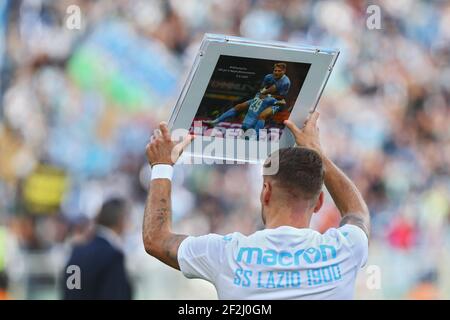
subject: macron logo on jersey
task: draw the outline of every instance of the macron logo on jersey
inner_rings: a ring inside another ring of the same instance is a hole
[[[334,246],[328,245],[319,245],[318,248],[311,247],[307,249],[303,249],[293,252],[286,251],[266,250],[256,247],[244,247],[240,248],[237,258],[237,262],[241,262],[244,261],[247,265],[253,264],[271,266],[277,265],[286,266],[297,266],[304,263],[310,264],[315,263],[320,261],[325,262],[336,257],[336,250]]]

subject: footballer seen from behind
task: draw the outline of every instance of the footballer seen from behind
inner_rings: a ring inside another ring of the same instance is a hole
[[[169,266],[179,270],[187,277],[204,279],[214,284],[220,299],[352,299],[354,295],[355,280],[359,270],[367,262],[370,218],[367,206],[356,186],[325,154],[320,145],[317,121],[319,114],[314,112],[301,130],[288,119],[284,122],[294,135],[298,147],[284,148],[268,157],[263,168],[263,182],[260,198],[262,219],[266,228],[247,236],[237,232],[225,235],[209,234],[197,237],[172,233],[171,223],[171,187],[172,167],[181,151],[192,139],[188,136],[183,142],[176,144],[172,141],[166,123],[161,123],[160,132],[147,147],[146,154],[152,168],[152,178],[144,215],[143,232],[144,245],[147,252]],[[324,183],[342,216],[340,227],[330,229],[322,234],[309,228],[312,215],[320,209],[324,200],[323,185]],[[278,161],[278,172],[273,175],[268,175],[268,168]]]

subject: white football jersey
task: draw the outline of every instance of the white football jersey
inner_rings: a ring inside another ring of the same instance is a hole
[[[358,226],[347,224],[337,229],[333,228],[322,234],[311,229],[299,229],[288,226],[262,230],[248,236],[236,232],[225,236],[214,234],[196,237],[188,237],[181,244],[178,251],[178,260],[181,272],[188,278],[200,278],[213,283],[216,288],[219,299],[260,299],[264,300],[283,299],[352,299],[358,270],[366,263],[368,252],[368,237]]]

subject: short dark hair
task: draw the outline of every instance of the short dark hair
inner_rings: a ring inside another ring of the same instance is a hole
[[[315,151],[311,149],[302,147],[292,147],[290,148],[282,148],[270,155],[263,167],[267,168],[270,167],[273,161],[274,157],[278,157],[278,171],[275,175],[267,175],[277,181],[281,187],[294,197],[300,197],[306,200],[312,199],[318,196],[322,189],[324,178],[324,173],[322,160],[320,155]]]
[[[96,218],[96,223],[99,225],[111,228],[118,226],[122,218],[125,216],[126,212],[127,205],[125,200],[121,198],[111,198],[103,203],[102,207],[99,213]]]
[[[287,66],[286,63],[275,63],[274,66],[274,68],[278,67],[284,70],[286,70]]]

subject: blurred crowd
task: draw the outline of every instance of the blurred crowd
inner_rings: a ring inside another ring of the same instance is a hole
[[[450,2],[413,0],[375,1],[381,9],[381,30],[366,27],[368,0],[332,1],[292,0],[122,0],[1,0],[0,10],[0,298],[25,299],[59,299],[58,283],[73,244],[83,242],[91,231],[94,218],[103,202],[112,197],[122,196],[131,206],[124,239],[124,249],[136,299],[215,298],[214,288],[201,281],[189,281],[145,253],[141,239],[141,225],[150,172],[144,154],[145,146],[157,122],[168,119],[205,32],[241,36],[261,40],[276,40],[338,48],[342,51],[319,105],[322,144],[325,150],[355,182],[367,200],[372,217],[372,234],[369,262],[381,276],[381,287],[368,286],[373,274],[363,271],[358,280],[356,298],[393,299],[450,298],[450,274],[447,267],[450,257]],[[259,201],[261,179],[258,165],[181,165],[176,168],[173,186],[173,208],[175,231],[194,235],[238,231],[249,234],[261,228]],[[313,220],[312,227],[320,231],[339,225],[339,215],[330,198]],[[80,9],[81,28],[68,28],[67,19],[73,11],[66,9],[73,5]]]

